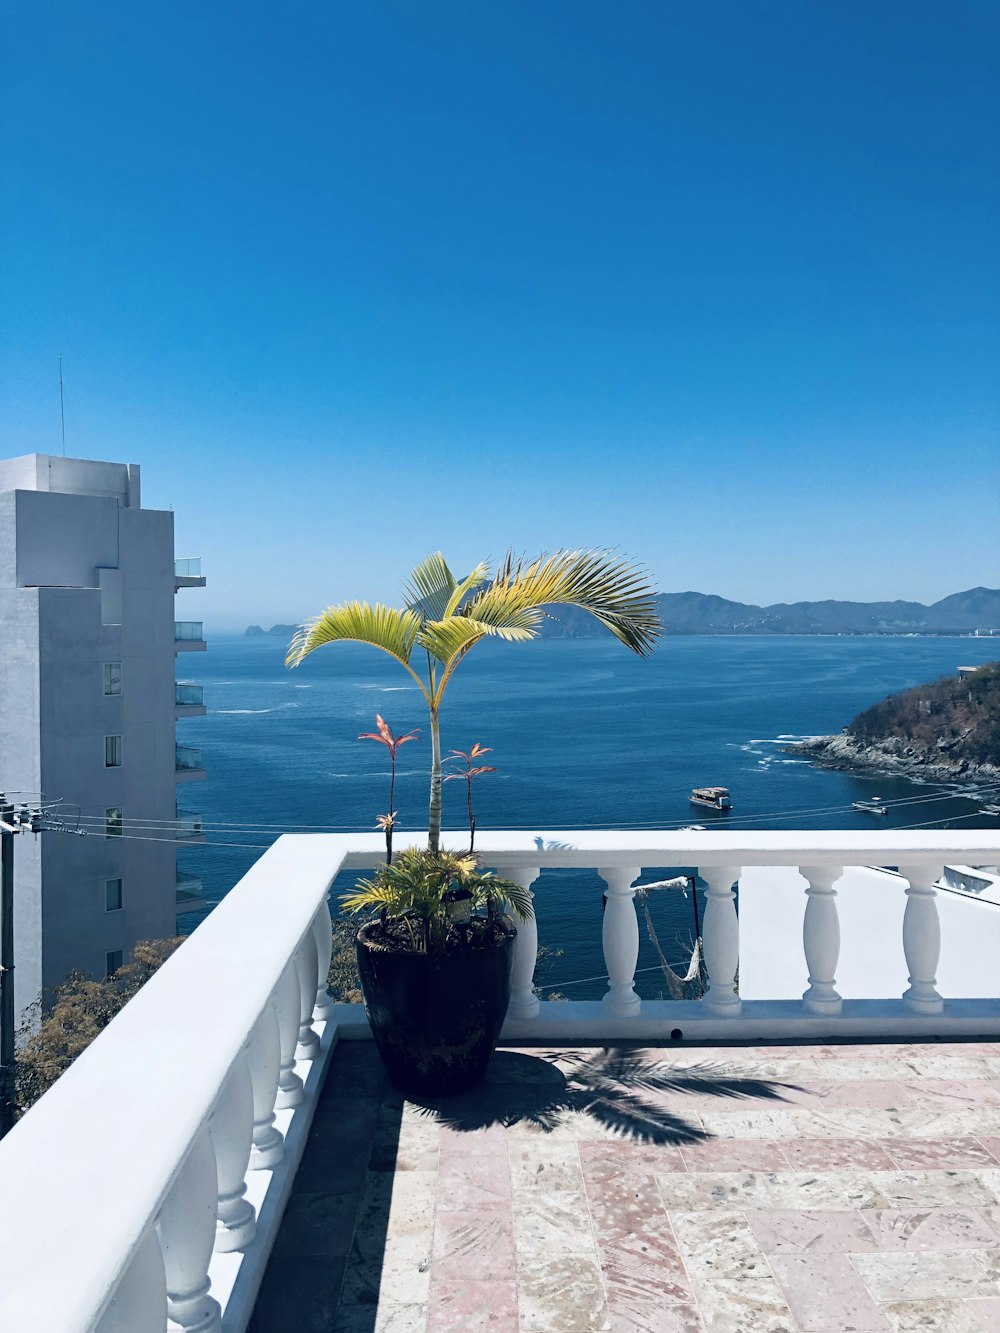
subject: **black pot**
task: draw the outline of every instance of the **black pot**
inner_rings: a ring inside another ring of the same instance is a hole
[[[497,943],[461,952],[440,954],[400,952],[368,938],[379,931],[376,921],[361,928],[357,937],[357,954],[365,1007],[377,1049],[394,1086],[408,1096],[433,1097],[467,1092],[483,1079],[509,1005],[516,930],[502,924],[503,938]]]

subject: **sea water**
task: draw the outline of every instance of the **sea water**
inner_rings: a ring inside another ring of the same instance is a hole
[[[477,826],[535,831],[605,827],[678,827],[688,823],[736,829],[897,829],[923,824],[957,829],[997,826],[1000,821],[978,813],[982,801],[967,789],[818,769],[783,748],[797,737],[837,732],[864,708],[899,690],[1000,657],[1000,644],[989,639],[917,637],[667,637],[650,658],[640,659],[612,640],[544,640],[521,645],[481,643],[459,667],[441,710],[443,748],[468,751],[476,740],[493,751],[484,759],[498,769],[475,782]],[[383,746],[359,738],[381,714],[397,734],[421,727],[421,737],[399,751],[395,804],[399,813],[395,846],[405,845],[407,829],[425,828],[430,750],[423,697],[401,666],[376,651],[350,644],[323,647],[294,672],[285,669],[283,640],[211,635],[208,653],[178,658],[179,673],[204,685],[208,716],[178,723],[178,742],[204,747],[207,782],[178,787],[179,805],[203,814],[208,844],[181,852],[180,867],[201,877],[209,904],[219,901],[282,829],[374,830],[376,816],[388,808],[388,758]],[[535,889],[541,943],[564,952],[546,964],[542,983],[570,998],[597,998],[606,989],[601,948],[602,883],[594,872],[547,871]],[[694,923],[691,895],[656,891],[648,900],[660,946],[674,967],[686,968]],[[637,990],[647,998],[663,993],[664,981],[643,918]],[[725,785],[732,789],[733,811],[724,817],[688,803],[696,785]],[[466,783],[455,781],[445,785],[445,827],[459,829],[465,822]],[[850,804],[877,795],[891,805],[889,815],[876,821]],[[646,880],[694,867],[647,867]],[[179,929],[191,931],[205,913],[182,916]]]

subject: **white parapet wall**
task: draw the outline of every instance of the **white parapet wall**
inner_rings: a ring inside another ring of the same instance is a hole
[[[370,1036],[361,1006],[331,1005],[325,990],[331,943],[328,894],[339,872],[377,865],[383,840],[374,835],[285,835],[266,852],[205,921],[0,1144],[0,1330],[9,1333],[163,1333],[167,1326],[197,1333],[243,1333],[275,1238],[332,1049],[339,1038]],[[608,889],[601,936],[609,984],[603,1001],[541,1004],[531,988],[537,939],[531,924],[519,928],[505,1038],[587,1041],[885,1037],[1000,1034],[1000,987],[961,963],[990,952],[997,907],[961,902],[936,887],[945,864],[994,865],[1000,857],[997,832],[806,833],[518,832],[480,832],[482,861],[530,888],[557,867],[594,868]],[[697,1002],[641,1001],[633,989],[639,939],[633,890],[642,870],[694,866],[709,889],[702,930],[709,989]],[[897,866],[899,875],[877,875],[869,866]],[[743,885],[741,921],[733,885]],[[460,834],[444,840],[460,850]]]

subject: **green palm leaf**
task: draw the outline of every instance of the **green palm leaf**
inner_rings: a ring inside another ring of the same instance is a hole
[[[398,610],[379,604],[371,605],[366,602],[353,601],[327,610],[298,629],[292,639],[286,658],[286,667],[296,667],[314,650],[326,644],[337,642],[359,642],[380,649],[400,662],[424,689],[423,684],[409,665],[413,647],[420,629],[420,617],[412,610]]]
[[[465,600],[472,592],[476,591],[485,583],[489,576],[489,566],[484,562],[477,565],[467,577],[459,582],[453,591],[445,608],[442,619],[452,616],[459,612]]]
[[[418,614],[421,621],[442,619],[446,615],[449,602],[458,585],[441,552],[434,552],[418,564],[412,571],[404,588],[404,595],[407,608]]]
[[[641,655],[649,654],[663,629],[656,613],[654,595],[642,571],[623,558],[602,550],[561,551],[526,563],[509,554],[492,581],[466,607],[467,615],[485,623],[508,623],[510,618],[526,612],[536,613],[546,606],[573,605],[590,613],[626,646]]]
[[[465,616],[454,616],[444,620],[424,623],[417,637],[417,643],[440,661],[449,662],[458,653],[466,651],[483,637],[494,636],[510,642],[524,641],[535,637],[535,631],[518,625],[490,625]]]

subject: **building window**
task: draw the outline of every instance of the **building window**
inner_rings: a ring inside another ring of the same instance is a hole
[[[123,882],[121,878],[105,879],[105,890],[106,906],[105,910],[109,912],[121,910],[123,905]]]
[[[106,696],[118,695],[122,694],[122,662],[110,662],[103,665],[104,692]]]
[[[123,828],[123,813],[121,807],[106,807],[106,837],[122,836]]]
[[[122,735],[111,735],[105,737],[105,767],[118,767],[122,765]]]
[[[106,953],[106,975],[109,979],[121,968],[123,961],[123,950],[115,950]]]

